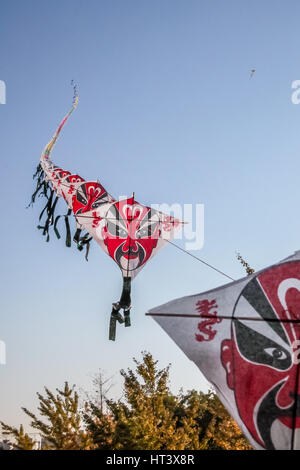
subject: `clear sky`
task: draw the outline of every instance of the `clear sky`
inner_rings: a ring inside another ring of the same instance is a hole
[[[115,375],[114,395],[119,396],[122,382],[117,371],[132,365],[132,357],[140,358],[141,350],[150,350],[163,367],[172,362],[171,377],[172,390],[196,388],[206,390],[207,385],[201,374],[152,319],[144,315],[148,309],[175,298],[200,292],[224,284],[226,279],[169,245],[149,263],[133,282],[132,329],[118,328],[116,343],[108,341],[108,324],[112,301],[118,300],[121,288],[121,276],[118,268],[96,244],[91,248],[88,264],[75,248],[69,249],[53,237],[48,245],[37,228],[41,202],[26,210],[33,188],[32,176],[42,150],[70,106],[72,99],[71,78],[79,85],[79,104],[56,145],[52,155],[54,162],[89,179],[98,178],[114,197],[135,192],[137,200],[145,204],[158,203],[205,204],[205,243],[203,249],[194,253],[237,279],[245,275],[235,256],[238,249],[255,269],[260,269],[287,256],[300,248],[299,185],[300,163],[300,107],[291,102],[292,82],[300,78],[300,5],[298,1],[254,0],[249,1],[155,0],[59,0],[5,0],[0,5],[0,80],[6,81],[7,103],[0,106],[0,134],[2,222],[0,236],[1,264],[0,337],[7,345],[7,366],[0,365],[0,419],[15,425],[26,421],[19,407],[36,408],[35,393],[46,385],[53,389],[67,380],[84,388],[90,388],[90,374],[101,368]],[[249,79],[252,67],[257,70]]]

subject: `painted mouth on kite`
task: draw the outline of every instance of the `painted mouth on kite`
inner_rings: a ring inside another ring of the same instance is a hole
[[[138,268],[143,262],[145,258],[145,252],[143,248],[138,244],[138,249],[134,253],[131,251],[123,251],[123,248],[126,242],[123,242],[117,249],[115,253],[115,259],[121,268],[130,271]]]
[[[138,268],[140,265],[141,264],[139,259],[137,256],[133,258],[130,258],[123,256],[120,259],[120,260],[119,264],[122,269],[128,271],[132,271]]]

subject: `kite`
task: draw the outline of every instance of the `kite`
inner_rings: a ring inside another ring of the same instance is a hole
[[[280,450],[300,450],[300,250],[291,256],[273,265],[239,280],[203,293],[177,299],[150,310],[145,314],[152,316],[156,321],[195,364],[215,389],[221,401],[238,424],[255,449]]]
[[[255,69],[252,69],[250,72],[250,77],[251,79],[254,74],[255,72]]]
[[[116,327],[116,322],[124,323],[126,327],[131,325],[130,317],[131,303],[131,281],[154,255],[180,231],[183,222],[171,216],[137,202],[134,195],[128,198],[116,200],[102,185],[99,181],[87,181],[77,174],[72,173],[54,165],[51,160],[51,151],[65,123],[78,104],[78,95],[74,86],[74,95],[72,108],[62,121],[53,137],[43,151],[34,178],[38,181],[29,205],[33,204],[38,196],[44,196],[47,202],[39,217],[40,223],[38,227],[49,242],[51,228],[60,239],[59,227],[60,219],[64,219],[66,232],[66,246],[71,247],[71,232],[69,218],[72,214],[76,221],[76,229],[73,239],[80,251],[86,248],[86,259],[88,259],[90,243],[94,239],[106,253],[116,262],[122,273],[123,279],[123,290],[119,301],[113,303],[110,321],[110,331],[109,338],[115,341]],[[55,215],[59,198],[64,199],[68,209],[66,214]]]

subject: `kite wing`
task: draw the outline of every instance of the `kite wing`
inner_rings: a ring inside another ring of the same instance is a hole
[[[300,323],[300,250],[292,256],[274,265],[242,279],[204,293],[177,299],[153,309],[148,312],[193,362],[197,365],[208,381],[212,383],[220,399],[236,421],[255,449],[279,449],[283,450],[300,449],[300,371],[299,367]]]

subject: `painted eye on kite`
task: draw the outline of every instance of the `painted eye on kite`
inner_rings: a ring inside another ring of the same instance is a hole
[[[236,338],[240,354],[247,360],[253,363],[257,363],[275,368],[279,370],[286,370],[292,365],[292,359],[290,353],[273,340],[256,331],[242,322],[235,320],[234,322],[235,326]]]
[[[155,223],[149,224],[145,226],[144,226],[137,231],[136,236],[137,240],[139,238],[146,238],[151,237],[154,233],[157,226],[157,225],[156,221]]]
[[[128,233],[127,230],[126,230],[119,225],[109,220],[107,222],[107,229],[110,235],[121,238],[126,238],[128,237]]]
[[[276,360],[285,360],[287,357],[287,353],[286,355],[285,351],[280,348],[276,348],[272,347],[274,348],[265,348],[264,351]]]
[[[76,198],[78,202],[84,205],[86,205],[87,202],[85,197],[84,196],[81,192],[82,191],[77,191]]]
[[[95,201],[92,205],[91,208],[94,209],[98,208],[101,204],[102,202],[101,200],[97,200],[99,201]]]
[[[118,236],[121,238],[127,238],[128,234],[126,230],[120,227],[118,227],[119,231],[118,229],[119,233]]]

